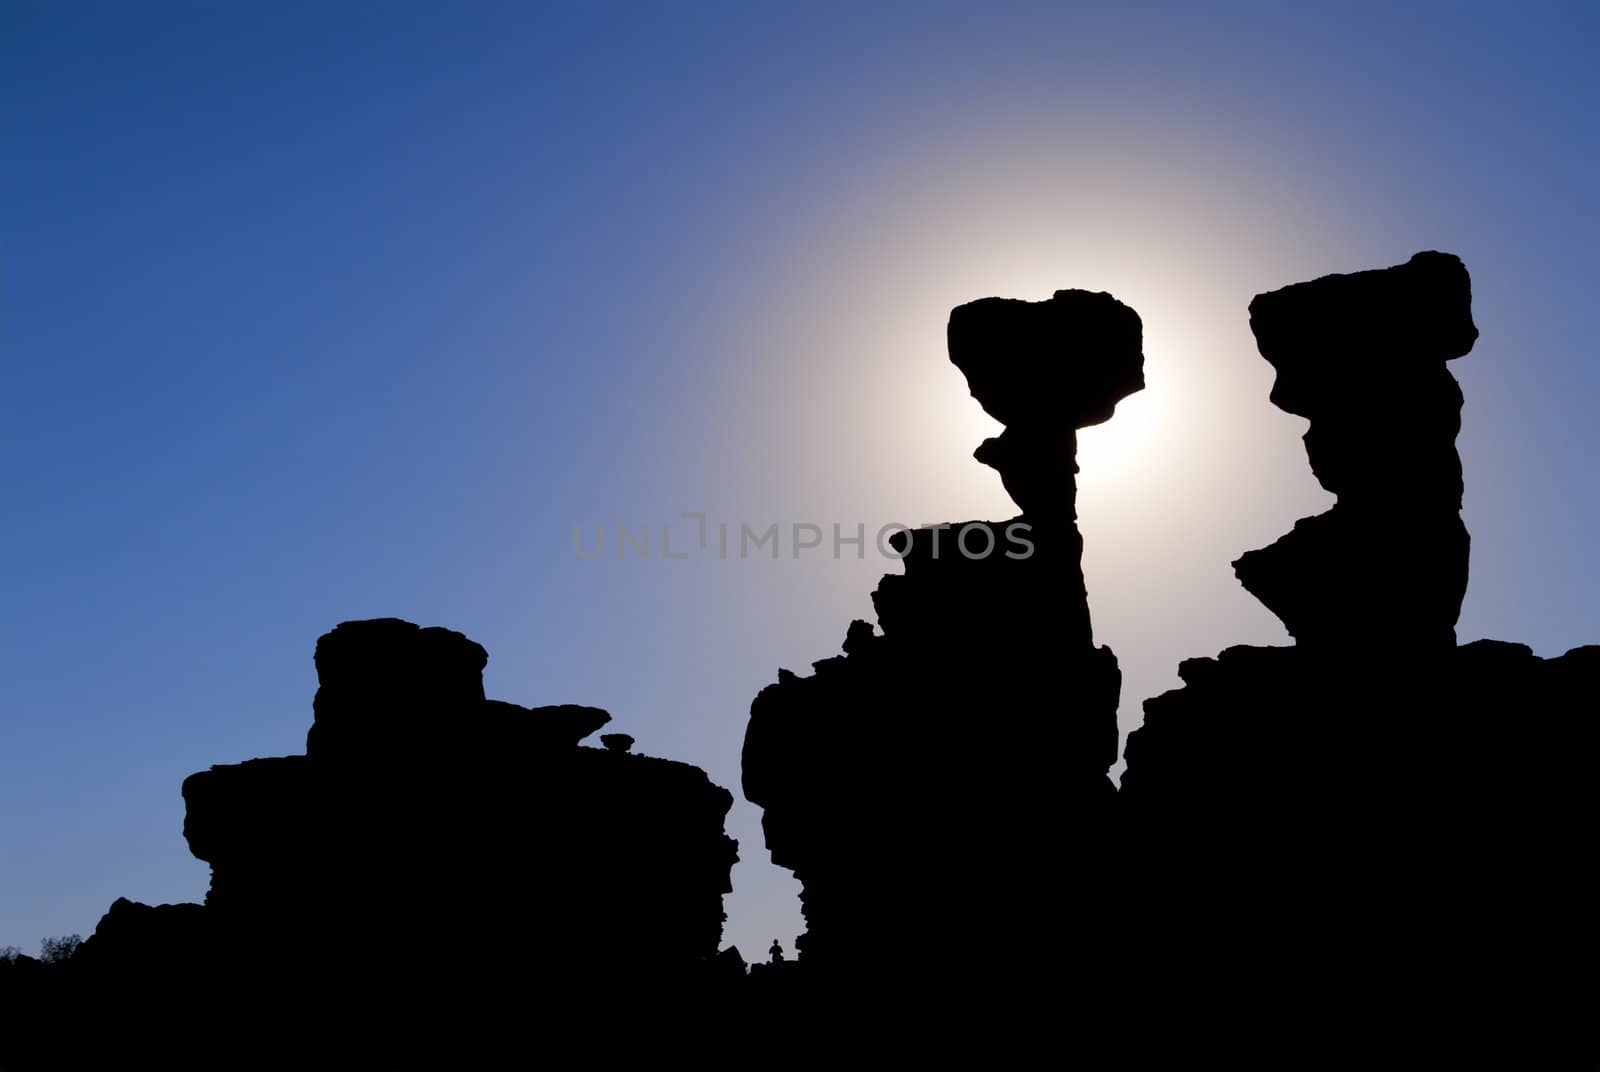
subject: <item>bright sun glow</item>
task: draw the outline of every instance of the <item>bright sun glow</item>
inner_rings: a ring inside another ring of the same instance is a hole
[[[1167,406],[1162,392],[1147,389],[1120,401],[1111,420],[1080,430],[1078,436],[1079,488],[1123,483],[1136,477],[1157,453],[1165,430]]]

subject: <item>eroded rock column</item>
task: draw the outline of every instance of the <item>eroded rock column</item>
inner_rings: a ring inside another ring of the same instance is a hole
[[[1593,824],[1593,780],[1578,773],[1594,756],[1593,693],[1600,675],[1600,647],[1542,660],[1524,645],[1482,639],[1456,647],[1454,632],[1468,576],[1468,535],[1461,521],[1462,470],[1455,448],[1463,396],[1445,363],[1469,352],[1476,338],[1467,270],[1454,255],[1426,251],[1393,268],[1316,279],[1257,296],[1249,308],[1259,350],[1278,372],[1271,399],[1282,410],[1310,418],[1304,444],[1314,473],[1338,504],[1234,563],[1239,580],[1286,624],[1296,643],[1285,647],[1238,646],[1179,665],[1183,687],[1146,701],[1144,725],[1130,735],[1120,793],[1128,891],[1118,971],[1172,1038],[1219,1031],[1233,1047],[1266,1039],[1285,1058],[1312,1040],[1341,1040],[1363,1054],[1396,1046],[1484,1061],[1483,1038],[1510,1025],[1516,1051],[1545,1043],[1553,1009],[1571,1021],[1566,963],[1595,944],[1589,919],[1595,886],[1572,851]]]
[[[1111,650],[1094,645],[1081,567],[1082,540],[1075,523],[1076,429],[1109,419],[1117,402],[1143,386],[1142,327],[1135,312],[1103,292],[1061,291],[1044,303],[988,298],[955,308],[948,323],[949,352],[981,406],[1007,427],[976,450],[978,460],[996,469],[1022,513],[1006,521],[959,522],[899,533],[893,539],[905,572],[884,576],[873,597],[881,633],[862,620],[850,624],[842,656],[821,660],[804,678],[784,670],[754,701],[742,756],[746,796],[762,808],[771,857],[801,880],[808,933],[800,939],[801,964],[835,974],[865,970],[928,982],[1014,969],[1042,953],[1070,948],[1074,970],[1091,971],[1089,947],[1109,935],[1101,883],[1115,794],[1105,772],[1116,759],[1120,673]],[[1014,942],[1031,928],[1049,937],[1040,948]]]
[[[1471,317],[1470,279],[1461,261],[1447,253],[1425,252],[1394,268],[1325,277],[1260,295],[1249,306],[1258,349],[1278,373],[1270,398],[1278,408],[1311,420],[1304,441],[1313,474],[1339,501],[1329,512],[1299,521],[1291,532],[1266,548],[1244,554],[1234,565],[1241,583],[1278,616],[1299,643],[1450,646],[1467,582],[1469,537],[1460,517],[1463,476],[1455,445],[1464,397],[1445,363],[1468,353],[1479,335]]]

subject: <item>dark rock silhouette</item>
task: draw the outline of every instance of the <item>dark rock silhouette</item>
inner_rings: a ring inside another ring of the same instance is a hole
[[[167,904],[151,906],[119,897],[100,920],[94,932],[74,956],[74,965],[77,969],[135,978],[149,973],[152,965],[179,963],[191,970],[202,965],[214,970],[215,965],[210,964],[213,938],[204,906],[196,904]]]
[[[1116,757],[1117,659],[1093,641],[1075,512],[1076,429],[1102,421],[1143,382],[1140,318],[1107,294],[1063,290],[1044,303],[985,298],[951,312],[949,356],[1003,432],[977,448],[1022,510],[1018,518],[927,527],[892,538],[905,572],[883,577],[873,597],[879,623],[850,622],[842,650],[802,677],[785,670],[753,701],[743,749],[743,791],[760,806],[770,855],[801,879],[807,930],[792,961],[775,938],[764,964],[718,946],[736,845],[722,830],[732,797],[693,766],[636,754],[626,732],[583,745],[611,716],[576,704],[528,708],[484,697],[485,650],[461,634],[390,619],[344,623],[317,641],[318,690],[305,754],[213,767],[184,781],[186,839],[213,871],[205,905],[115,904],[71,955],[0,957],[0,1010],[33,1032],[0,1057],[6,1068],[121,1063],[130,1056],[206,1066],[503,1067],[545,1060],[553,1044],[598,1037],[608,1058],[713,1057],[741,1050],[798,1064],[851,1052],[1018,1064],[1049,1044],[1098,1065],[1222,1052],[1234,1063],[1300,1066],[1377,1053],[1537,1067],[1589,1063],[1595,888],[1589,860],[1600,646],[1542,660],[1520,643],[1454,640],[1469,564],[1456,438],[1463,396],[1446,366],[1475,342],[1467,270],[1455,257],[1430,251],[1394,268],[1320,279],[1258,296],[1249,308],[1260,352],[1278,370],[1272,401],[1312,422],[1304,440],[1314,474],[1338,504],[1234,564],[1241,583],[1286,623],[1293,647],[1234,647],[1178,667],[1184,687],[1147,701],[1118,793],[1106,775]]]
[[[1464,480],[1454,444],[1464,397],[1445,363],[1468,353],[1476,339],[1468,275],[1460,259],[1429,251],[1393,268],[1327,277],[1258,296],[1250,305],[1251,323],[1261,353],[1278,372],[1270,398],[1281,410],[1311,419],[1304,441],[1313,472],[1323,487],[1340,497],[1332,511],[1297,523],[1291,532],[1267,548],[1247,553],[1234,564],[1241,583],[1279,617],[1300,644],[1451,645],[1467,580],[1469,539],[1459,517]]]
[[[745,796],[764,808],[763,828],[773,860],[800,878],[807,931],[797,942],[807,972],[833,981],[893,978],[920,988],[955,985],[965,994],[984,972],[1013,971],[1033,954],[996,940],[995,929],[1025,921],[1052,926],[1061,899],[1100,902],[1116,793],[1105,772],[1116,759],[1120,673],[1111,650],[1093,644],[1081,566],[1082,541],[1075,524],[1076,429],[1109,418],[1118,400],[1143,386],[1140,320],[1110,295],[1063,290],[1044,303],[988,299],[955,308],[949,322],[949,352],[979,402],[1007,428],[978,448],[977,459],[997,469],[1023,514],[1007,522],[969,522],[896,533],[892,541],[906,572],[884,577],[873,596],[882,635],[864,621],[850,623],[842,656],[821,660],[805,678],[784,670],[753,702],[742,755]]]
[[[1594,946],[1588,916],[1593,887],[1572,855],[1594,814],[1592,697],[1600,679],[1600,648],[1586,647],[1543,661],[1524,646],[1487,640],[1455,647],[1454,628],[1466,584],[1468,536],[1459,518],[1463,475],[1454,447],[1462,398],[1444,363],[1467,352],[1475,339],[1466,269],[1451,255],[1424,252],[1398,267],[1291,286],[1254,299],[1251,320],[1261,352],[1278,370],[1272,401],[1312,420],[1305,443],[1316,477],[1339,497],[1335,508],[1235,563],[1240,581],[1282,619],[1297,641],[1292,648],[1237,647],[1180,665],[1184,687],[1145,702],[1145,724],[1129,736],[1121,794],[1129,913],[1120,965],[1149,1004],[1194,1028],[1275,1045],[1282,1038],[1429,1039],[1434,1055],[1487,1044],[1489,1034],[1515,1024],[1522,1059],[1550,1044],[1575,998],[1552,970],[1552,950]],[[1229,986],[1217,987],[1217,966],[1227,965]]]
[[[319,640],[315,656],[320,682],[306,756],[255,760],[196,773],[184,782],[185,835],[195,856],[213,865],[207,908],[232,941],[266,951],[287,940],[371,941],[360,958],[372,966],[395,954],[389,926],[415,919],[421,905],[446,918],[469,914],[496,933],[494,955],[527,958],[546,972],[571,973],[624,959],[666,974],[717,955],[735,845],[721,830],[732,796],[690,765],[608,749],[581,748],[578,742],[610,720],[603,710],[571,705],[528,709],[484,698],[481,677],[487,653],[460,633],[391,620],[344,623]],[[468,967],[478,952],[440,951],[441,966]]]
[[[343,623],[318,641],[315,659],[320,681],[306,755],[251,760],[201,771],[184,781],[185,835],[194,854],[213,868],[206,904],[149,906],[118,900],[71,963],[80,1001],[161,1021],[170,1003],[194,1005],[238,1033],[294,1038],[326,1032],[351,1044],[375,1031],[391,1033],[383,1061],[430,1040],[455,1059],[512,1053],[526,1032],[526,1003],[542,993],[547,1016],[592,1011],[597,993],[646,1009],[660,993],[702,994],[730,975],[719,945],[736,844],[722,829],[733,796],[688,764],[579,743],[610,719],[604,710],[571,705],[529,709],[483,698],[484,649],[457,632],[385,619]],[[395,1015],[417,1016],[414,1032],[394,1035]],[[301,1022],[302,1004],[309,1004],[316,1024]],[[453,1037],[470,1023],[471,1038]]]
[[[1076,430],[1109,420],[1118,401],[1143,388],[1142,325],[1136,313],[1106,293],[1067,289],[1044,303],[988,297],[953,309],[947,331],[950,360],[965,375],[972,394],[988,414],[1006,426],[1001,435],[981,443],[974,457],[1000,472],[1004,486],[1032,524],[1057,525],[1075,520]]]

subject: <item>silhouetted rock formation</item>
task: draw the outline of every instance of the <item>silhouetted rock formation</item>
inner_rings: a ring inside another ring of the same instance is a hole
[[[493,957],[525,958],[542,972],[565,972],[625,960],[664,973],[716,956],[735,845],[721,830],[732,796],[690,765],[578,744],[610,719],[603,710],[570,705],[528,709],[483,698],[484,649],[458,633],[391,620],[344,623],[317,642],[319,686],[306,754],[210,768],[185,780],[186,836],[195,855],[213,866],[207,907],[238,942],[271,950],[291,941],[364,942],[364,964],[417,954],[394,945],[395,927],[415,927],[419,914],[444,920],[469,918],[494,932]],[[469,969],[485,949],[441,949],[442,965]]]
[[[1451,255],[1424,252],[1398,268],[1316,280],[1260,296],[1250,306],[1259,349],[1278,371],[1273,402],[1312,421],[1305,443],[1315,474],[1339,502],[1268,548],[1246,554],[1235,564],[1240,580],[1284,621],[1298,642],[1290,648],[1236,647],[1180,666],[1184,687],[1145,702],[1145,725],[1130,735],[1121,790],[1130,909],[1121,964],[1142,1001],[1164,1012],[1175,1031],[1187,1017],[1238,1041],[1273,1044],[1286,1036],[1362,1046],[1385,1034],[1407,1047],[1426,1037],[1434,1054],[1485,1045],[1486,1032],[1516,1023],[1524,1056],[1545,1046],[1574,996],[1558,981],[1552,952],[1592,931],[1587,900],[1594,890],[1574,856],[1594,811],[1592,694],[1600,683],[1600,647],[1542,661],[1524,646],[1484,640],[1456,648],[1453,631],[1466,584],[1468,536],[1459,518],[1463,475],[1454,448],[1462,399],[1444,362],[1469,350],[1475,338],[1466,269]]]
[[[693,766],[637,755],[625,732],[582,745],[610,716],[581,705],[525,708],[484,697],[485,649],[458,633],[390,619],[341,624],[317,642],[318,690],[305,754],[213,767],[184,781],[187,841],[213,871],[205,906],[116,903],[69,961],[0,960],[0,1011],[33,1029],[6,1067],[128,1063],[350,1067],[522,1065],[545,1057],[552,1040],[596,1039],[609,1063],[706,1056],[730,1045],[797,1064],[882,1048],[949,1062],[980,1046],[985,1065],[1021,1063],[1050,1043],[1091,1064],[1138,1063],[1154,1049],[1276,1067],[1331,1063],[1342,1053],[1543,1067],[1589,1063],[1596,884],[1590,867],[1599,646],[1543,660],[1518,643],[1454,643],[1469,555],[1456,438],[1463,398],[1445,364],[1473,347],[1469,277],[1456,257],[1422,252],[1403,266],[1295,285],[1255,298],[1250,317],[1262,355],[1278,370],[1272,401],[1312,422],[1304,440],[1314,473],[1338,504],[1235,563],[1240,581],[1287,624],[1294,647],[1235,647],[1179,666],[1184,687],[1145,702],[1145,725],[1131,735],[1120,795],[1105,775],[1116,757],[1117,659],[1093,641],[1075,512],[1076,434],[1143,386],[1140,318],[1109,295],[1064,290],[1042,304],[987,298],[951,312],[949,355],[1003,432],[976,449],[1022,509],[1017,519],[929,527],[893,537],[905,573],[883,577],[873,597],[880,627],[850,622],[842,650],[803,678],[786,670],[754,699],[743,748],[743,791],[760,806],[771,858],[800,877],[808,929],[792,962],[775,939],[764,964],[718,948],[735,844],[722,830],[732,797]]]
[[[204,906],[189,903],[152,906],[119,898],[101,919],[94,932],[73,957],[74,967],[80,971],[112,974],[124,981],[149,975],[154,965],[177,963],[190,971],[209,963],[214,941]]]
[[[953,309],[947,331],[950,360],[965,375],[972,394],[985,411],[1006,427],[1000,436],[983,441],[974,456],[1000,472],[1005,488],[1033,524],[1067,523],[1075,519],[1076,430],[1109,420],[1118,401],[1143,388],[1142,325],[1136,313],[1106,293],[1068,289],[1041,303],[988,297]]]
[[[950,355],[984,408],[1007,428],[978,448],[977,459],[997,469],[1023,514],[1008,522],[970,522],[897,533],[891,540],[906,572],[883,577],[873,597],[882,636],[866,622],[851,622],[841,656],[818,661],[807,678],[785,671],[753,701],[741,772],[746,797],[764,808],[764,832],[773,860],[800,878],[807,932],[798,941],[803,966],[830,979],[882,980],[886,973],[927,986],[968,988],[987,971],[1011,971],[1037,955],[999,937],[1003,929],[1061,924],[1061,901],[1099,903],[1115,792],[1105,773],[1116,758],[1119,670],[1111,650],[1093,644],[1081,566],[1082,541],[1075,524],[1075,429],[1108,419],[1117,401],[1143,386],[1140,318],[1105,294],[1063,290],[1041,304],[988,298],[954,309],[949,322]],[[1103,928],[1090,911],[1087,933]]]
[[[212,767],[184,781],[185,835],[194,854],[213,868],[205,906],[114,904],[72,965],[79,981],[105,1005],[127,1004],[116,992],[132,979],[168,987],[164,1001],[200,1002],[242,1031],[284,1030],[271,1020],[307,1002],[332,1020],[319,1025],[349,1043],[371,1030],[394,1032],[393,1016],[416,1014],[421,1034],[452,1053],[500,1053],[523,1037],[527,1003],[538,998],[548,1016],[590,1011],[598,990],[639,1010],[659,1005],[661,991],[698,993],[730,973],[717,957],[736,844],[722,829],[733,797],[694,766],[579,742],[610,719],[604,710],[570,705],[528,709],[483,698],[484,649],[458,633],[388,619],[343,623],[317,642],[319,684],[307,754]],[[472,1039],[430,1036],[423,1024],[472,1026]],[[320,1006],[359,993],[361,1012]],[[210,1005],[216,993],[230,993],[222,1012]]]
[[[1330,276],[1258,296],[1250,305],[1251,323],[1261,353],[1278,372],[1271,399],[1279,408],[1312,421],[1304,440],[1313,472],[1321,484],[1340,498],[1332,511],[1297,523],[1291,532],[1267,548],[1245,554],[1234,564],[1241,583],[1279,617],[1299,643],[1449,645],[1467,583],[1469,539],[1459,517],[1463,487],[1461,465],[1454,446],[1463,397],[1445,362],[1468,353],[1478,335],[1472,320],[1469,276],[1459,259],[1430,251],[1390,269]]]

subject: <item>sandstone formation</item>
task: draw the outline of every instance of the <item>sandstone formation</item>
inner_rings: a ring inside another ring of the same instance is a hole
[[[933,986],[1014,969],[1034,954],[1000,937],[1018,926],[1055,927],[1066,903],[1102,905],[1115,792],[1105,772],[1116,759],[1120,674],[1112,652],[1093,643],[1081,565],[1082,540],[1075,524],[1076,429],[1110,418],[1116,402],[1143,386],[1140,320],[1110,295],[1063,290],[1044,303],[986,299],[954,309],[949,322],[949,353],[984,409],[1007,426],[975,454],[998,471],[1022,513],[1010,521],[960,523],[895,534],[905,573],[884,576],[873,596],[881,633],[862,620],[850,624],[841,655],[816,662],[807,677],[785,671],[753,701],[741,772],[746,797],[764,808],[764,833],[773,859],[800,879],[807,930],[797,943],[809,972],[836,980],[893,977]],[[1094,918],[1077,940],[1102,928]]]

